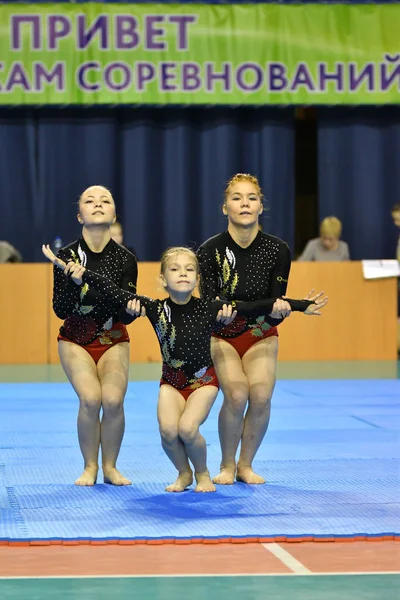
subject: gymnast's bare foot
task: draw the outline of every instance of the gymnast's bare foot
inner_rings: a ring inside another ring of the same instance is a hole
[[[86,467],[84,471],[80,477],[75,481],[75,485],[82,486],[92,486],[96,484],[97,478],[98,466],[96,465]]]
[[[216,488],[211,480],[209,472],[205,471],[206,472],[200,473],[195,472],[195,476],[197,484],[196,489],[195,487],[195,492],[215,492]]]
[[[242,482],[249,484],[263,484],[267,481],[264,478],[253,471],[252,467],[248,466],[247,467],[243,467],[238,464],[237,473],[236,477],[237,481]]]
[[[131,485],[132,482],[124,476],[114,467],[103,467],[104,483],[118,486],[122,486]]]
[[[179,475],[175,482],[169,485],[165,489],[165,491],[170,492],[182,492],[193,483],[193,475],[191,471],[187,471],[189,472],[184,472]]]
[[[219,474],[213,478],[213,483],[221,485],[232,485],[235,480],[236,468],[236,464],[231,466],[222,466]]]

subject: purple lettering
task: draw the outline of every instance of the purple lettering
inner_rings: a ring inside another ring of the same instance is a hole
[[[254,92],[258,90],[262,86],[263,80],[263,72],[259,64],[248,62],[250,63],[244,63],[237,69],[236,76],[236,82],[238,87],[243,90],[249,92]],[[253,80],[253,83],[249,83],[245,80],[248,73]]]
[[[5,91],[13,91],[13,87],[22,86],[22,89],[27,92],[31,91],[31,87],[26,73],[25,72],[24,67],[20,62],[16,62],[12,64],[10,72],[7,81],[5,85]]]
[[[161,70],[161,85],[160,87],[161,91],[174,91],[178,89],[177,85],[167,82],[176,78],[176,72],[171,73],[169,69],[176,69],[176,62],[164,62],[160,64]]]
[[[381,91],[387,91],[392,85],[396,83],[394,78],[397,78],[397,89],[400,89],[400,67],[399,63],[396,67],[390,67],[393,69],[391,73],[388,73],[390,66],[389,64],[382,63],[380,64],[381,86]]]
[[[13,15],[11,18],[11,46],[12,50],[21,50],[21,28],[23,24],[30,24],[31,26],[30,48],[34,50],[38,50],[41,48],[40,43],[40,16],[36,15],[20,15],[22,16]],[[33,32],[33,45],[32,42],[32,30]]]
[[[138,22],[137,18],[131,15],[116,15],[116,49],[132,49],[138,46],[140,40],[139,35],[137,31],[138,27]]]
[[[300,63],[297,68],[290,87],[290,91],[297,91],[298,87],[305,86],[311,92],[316,90],[316,86],[308,67],[308,65],[304,63]]]
[[[127,64],[123,62],[114,62],[107,65],[104,72],[104,79],[107,87],[114,91],[120,91],[125,90],[131,86],[132,80],[132,75],[131,70]],[[116,79],[120,80],[119,83],[117,81],[116,83]]]
[[[99,90],[101,86],[97,83],[89,83],[87,80],[87,76],[90,71],[100,71],[101,67],[99,61],[93,61],[84,63],[79,67],[76,74],[77,86],[87,92],[91,92]]]
[[[188,50],[188,25],[197,21],[197,15],[171,15],[168,22],[177,24],[177,50]]]
[[[206,92],[214,92],[215,90],[214,82],[218,80],[222,82],[223,86],[223,91],[226,92],[231,91],[231,63],[222,63],[223,70],[220,74],[214,71],[215,63],[205,63]]]
[[[354,92],[358,90],[365,81],[366,79],[367,86],[367,90],[370,92],[374,91],[375,81],[375,74],[374,63],[367,63],[361,71],[362,72],[358,73],[358,65],[355,63],[349,63],[349,88],[350,92]]]
[[[335,73],[328,73],[327,71],[328,67],[326,63],[323,62],[319,64],[319,89],[322,91],[327,91],[327,82],[331,81],[336,82],[335,89],[336,92],[344,92],[344,82],[343,71],[344,67],[343,63],[335,63],[336,69]]]
[[[157,41],[155,36],[165,35],[165,31],[164,28],[155,27],[156,23],[165,23],[165,16],[161,15],[149,15],[145,17],[146,36],[145,49],[148,50],[162,50],[167,49],[167,45],[165,41]]]
[[[182,87],[183,91],[196,91],[201,89],[200,68],[199,63],[191,63],[187,62],[182,64]]]
[[[108,40],[108,16],[104,15],[98,16],[91,26],[86,31],[86,14],[76,16],[77,18],[78,32],[77,30],[78,49],[84,49],[88,47],[95,35],[100,34],[100,49],[109,49]]]
[[[288,85],[287,70],[285,64],[272,62],[268,64],[268,71],[269,87],[270,91],[281,91],[285,89]]]
[[[48,30],[48,48],[51,50],[58,50],[58,40],[62,38],[67,36],[71,31],[71,20],[63,15],[49,15],[47,24]]]
[[[45,87],[44,83],[48,84],[55,83],[55,89],[57,92],[61,92],[65,90],[64,80],[65,66],[65,62],[56,62],[52,69],[48,70],[44,64],[40,62],[35,62],[33,66],[34,66],[34,73],[33,77],[34,81],[34,90],[39,91],[43,91],[44,87]]]
[[[156,72],[153,64],[148,62],[138,62],[136,64],[137,80],[136,85],[137,91],[143,92],[145,89],[145,84],[154,80]]]
[[[392,56],[389,54],[385,54],[384,57],[387,62],[398,62],[400,59],[400,53],[393,56]]]

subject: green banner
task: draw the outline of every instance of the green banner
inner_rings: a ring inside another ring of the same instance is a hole
[[[398,104],[400,97],[400,5],[225,5],[113,4],[0,4],[0,104],[303,104]]]

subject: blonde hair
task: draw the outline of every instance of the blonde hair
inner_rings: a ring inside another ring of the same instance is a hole
[[[338,218],[333,216],[328,217],[324,218],[320,225],[320,236],[331,236],[339,239],[341,235],[342,231],[342,223]]]
[[[81,201],[83,196],[90,190],[95,189],[99,189],[99,188],[103,190],[109,194],[111,198],[115,205],[115,202],[111,192],[109,189],[102,185],[92,185],[85,189],[81,194],[78,201],[78,205],[79,205]]]
[[[250,174],[244,173],[237,173],[228,181],[225,189],[224,196],[224,201],[225,203],[231,188],[231,187],[240,182],[247,182],[252,184],[257,188],[257,193],[260,197],[261,201],[263,200],[263,196],[261,188],[258,179],[254,176]]]
[[[166,270],[168,261],[174,256],[180,254],[184,254],[192,259],[196,267],[197,274],[200,272],[198,260],[196,255],[192,249],[185,247],[178,246],[176,247],[171,247],[166,249],[163,253],[160,260],[161,261],[160,272],[163,276]]]

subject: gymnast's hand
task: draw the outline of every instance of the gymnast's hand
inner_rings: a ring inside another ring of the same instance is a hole
[[[86,269],[79,264],[72,261],[66,263],[59,258],[55,256],[51,249],[49,245],[42,245],[42,251],[45,257],[56,266],[62,270],[63,270],[65,276],[69,276],[76,285],[82,285],[82,276]]]
[[[66,266],[64,272],[65,275],[71,278],[71,279],[75,284],[80,286],[82,283],[82,278],[84,273],[86,269],[80,264],[73,261],[69,261]]]
[[[132,316],[139,317],[141,316],[144,317],[146,316],[146,310],[144,306],[142,307],[139,299],[133,299],[128,302],[126,309],[125,309],[128,314]]]
[[[322,308],[324,308],[328,302],[328,297],[324,296],[324,292],[322,291],[318,293],[313,296],[315,290],[313,288],[309,293],[304,299],[309,300],[313,302],[306,310],[303,314],[308,315],[315,316],[319,316],[323,313],[320,312]]]
[[[291,313],[291,307],[289,303],[283,297],[277,299],[274,304],[271,312],[269,315],[270,318],[279,319],[289,317]]]
[[[226,326],[228,325],[236,318],[237,314],[237,310],[233,310],[233,309],[232,305],[230,305],[224,304],[217,314],[216,320]]]
[[[42,248],[42,252],[47,259],[62,270],[64,271],[67,265],[66,263],[59,258],[55,256],[55,255],[52,251],[49,245],[44,245],[43,243]]]

